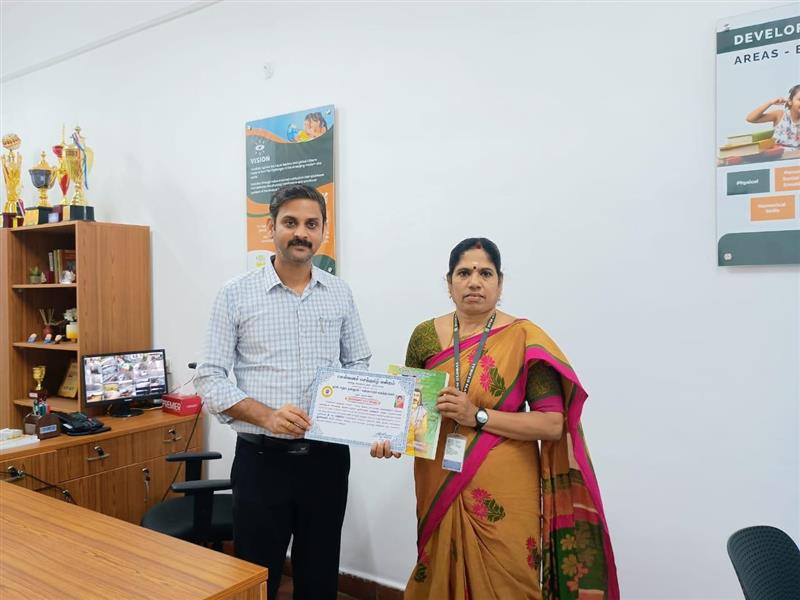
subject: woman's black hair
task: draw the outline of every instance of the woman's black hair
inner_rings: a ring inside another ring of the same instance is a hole
[[[468,238],[463,240],[456,245],[450,253],[449,264],[449,269],[447,275],[448,282],[451,280],[454,270],[459,261],[465,252],[472,249],[483,249],[486,253],[493,264],[498,274],[498,278],[502,279],[501,263],[501,259],[499,250],[496,244],[487,238],[478,237],[476,238]]]
[[[800,93],[800,84],[796,84],[798,85],[795,85],[789,90],[787,98],[787,106],[792,99],[799,91]]]

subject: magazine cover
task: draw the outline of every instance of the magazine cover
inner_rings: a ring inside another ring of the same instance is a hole
[[[394,375],[408,375],[416,377],[416,384],[412,400],[411,412],[408,431],[408,443],[405,454],[432,460],[435,459],[441,424],[441,418],[436,406],[436,402],[439,391],[448,385],[449,374],[444,372],[412,368],[395,365],[390,365],[387,372]]]

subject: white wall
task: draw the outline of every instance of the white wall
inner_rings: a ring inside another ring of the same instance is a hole
[[[338,265],[357,296],[378,369],[403,358],[408,334],[418,322],[449,309],[443,278],[449,249],[465,236],[484,235],[496,240],[503,253],[506,276],[503,309],[541,323],[571,358],[590,393],[583,421],[604,497],[625,598],[740,598],[725,551],[726,537],[737,528],[756,523],[775,524],[800,539],[800,379],[800,272],[797,267],[723,268],[716,267],[714,197],[714,36],[716,20],[776,3],[620,4],[274,4],[225,1],[2,85],[2,132],[18,132],[27,165],[59,138],[61,123],[80,123],[96,155],[90,195],[102,220],[151,225],[153,248],[154,337],[172,358],[178,380],[189,376],[184,364],[199,357],[210,304],[219,285],[245,268],[244,121],[332,102],[337,105]],[[415,521],[410,461],[378,462],[355,450],[341,568],[401,587],[414,563]],[[37,58],[6,61],[4,75],[39,60],[60,14],[80,15],[76,47],[123,29],[108,15],[120,5],[53,7],[52,21],[41,27],[31,6],[16,2],[3,7],[3,53]],[[233,451],[231,432],[215,423],[207,431],[208,445],[227,454],[213,474],[227,473]],[[174,9],[175,3],[154,3],[139,23]],[[271,62],[276,75],[266,81],[261,65]],[[65,52],[62,44],[48,48],[51,58]]]

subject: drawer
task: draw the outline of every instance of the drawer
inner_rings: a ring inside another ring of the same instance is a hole
[[[132,435],[127,435],[114,438],[91,442],[57,450],[58,470],[61,481],[68,481],[75,478],[88,476],[131,464],[132,460]]]
[[[38,490],[47,487],[47,484],[39,482],[30,477],[25,477],[14,480],[9,480],[8,467],[14,467],[18,470],[31,474],[51,484],[58,484],[58,476],[56,451],[20,457],[2,462],[0,462],[0,476],[5,480],[32,490]]]
[[[175,424],[133,434],[133,460],[139,462],[177,452],[182,452],[186,448],[192,428],[193,421],[186,421]],[[196,446],[201,427],[199,422],[190,446]]]

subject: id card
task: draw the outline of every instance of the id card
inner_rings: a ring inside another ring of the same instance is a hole
[[[444,469],[460,473],[462,471],[467,442],[466,437],[456,433],[447,435],[442,466]]]

